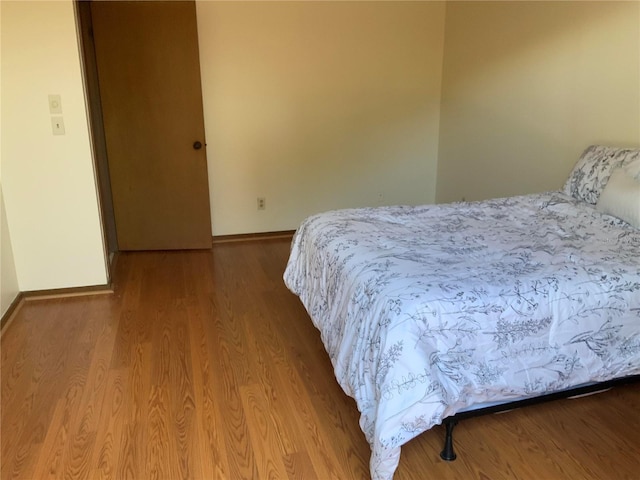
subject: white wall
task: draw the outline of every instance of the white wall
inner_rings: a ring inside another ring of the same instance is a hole
[[[23,291],[106,284],[107,276],[81,76],[73,4],[70,0],[37,2],[25,1],[1,1],[1,27],[2,43],[1,136],[2,187],[19,288]],[[52,135],[47,94],[61,94],[66,133],[63,137]]]
[[[467,199],[472,200],[557,189],[561,186],[582,150],[591,143],[633,146],[640,145],[640,2],[452,2],[447,4],[437,197],[439,202]]]
[[[401,203],[431,203],[435,198],[444,17],[444,4],[440,2],[197,2],[197,10],[214,235],[294,229],[309,214],[334,208]],[[266,211],[257,211],[256,197],[266,197]]]

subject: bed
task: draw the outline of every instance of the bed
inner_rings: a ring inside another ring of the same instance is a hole
[[[448,438],[456,419],[466,412],[529,399],[619,379],[636,379],[640,370],[640,150],[592,146],[582,154],[561,191],[473,202],[420,206],[400,206],[338,210],[308,217],[296,231],[283,280],[300,299],[318,330],[334,367],[335,376],[345,393],[355,399],[360,413],[360,426],[372,449],[370,467],[372,480],[390,480],[398,464],[402,445],[435,425],[447,422]]]

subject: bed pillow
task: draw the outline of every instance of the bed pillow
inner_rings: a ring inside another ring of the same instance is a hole
[[[640,149],[629,149],[596,145],[592,145],[585,150],[577,162],[564,186],[564,192],[577,199],[595,205],[613,170],[623,166],[640,163]]]
[[[635,161],[633,162],[628,163],[623,167],[622,167],[629,175],[640,181],[640,161]]]
[[[640,181],[633,177],[627,169],[620,168],[613,171],[607,184],[601,194],[596,207],[599,211],[616,217],[625,221],[635,227],[640,229]]]

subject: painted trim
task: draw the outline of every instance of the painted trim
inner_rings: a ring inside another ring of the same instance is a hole
[[[281,231],[257,233],[226,235],[212,236],[212,245],[235,242],[253,241],[262,240],[277,239],[292,238],[296,230],[289,230],[285,231]]]
[[[104,284],[106,285],[101,285],[82,287],[76,287],[45,290],[38,290],[25,292],[21,292],[23,295],[25,301],[31,301],[44,299],[61,298],[95,295],[110,294],[115,293],[111,284]]]
[[[22,305],[24,298],[24,294],[21,292],[19,292],[14,299],[7,310],[0,319],[0,336],[5,332],[11,322]]]
[[[10,325],[13,321],[22,306],[25,302],[49,299],[96,295],[113,294],[114,290],[110,283],[105,285],[100,285],[84,287],[78,287],[44,290],[38,290],[23,292],[19,292],[15,299],[0,320],[0,336],[4,335]]]

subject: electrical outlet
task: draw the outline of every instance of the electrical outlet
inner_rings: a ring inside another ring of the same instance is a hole
[[[265,197],[258,197],[257,200],[257,209],[260,210],[265,210],[266,208],[266,201]]]

